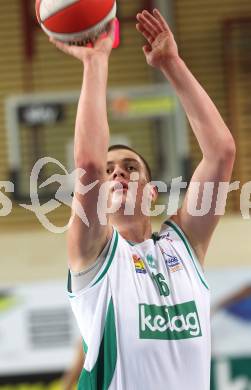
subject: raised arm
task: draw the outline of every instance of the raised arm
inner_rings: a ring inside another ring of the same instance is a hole
[[[109,141],[109,129],[107,119],[106,95],[108,72],[108,62],[112,47],[113,39],[114,22],[112,21],[108,35],[105,38],[101,37],[97,40],[92,48],[86,47],[69,46],[57,41],[52,41],[58,48],[67,54],[71,55],[81,61],[84,67],[82,88],[79,100],[75,127],[74,152],[75,167],[84,169],[85,173],[81,178],[80,182],[76,181],[72,215],[72,223],[68,235],[68,247],[70,266],[72,270],[77,272],[91,265],[100,253],[111,235],[111,228],[100,224],[97,212],[97,205],[100,185],[104,182],[106,169],[107,152]],[[84,194],[80,193],[83,188],[97,181],[97,183],[92,189]],[[75,212],[81,208],[86,213],[87,221],[80,217],[80,212]]]
[[[146,39],[148,43],[143,48],[144,53],[148,64],[161,70],[174,89],[182,104],[202,152],[202,159],[194,172],[182,206],[177,215],[172,217],[185,233],[189,239],[200,261],[203,262],[210,239],[214,229],[220,217],[215,214],[215,208],[219,182],[229,182],[231,176],[235,155],[235,146],[233,138],[214,104],[205,91],[191,73],[183,61],[179,56],[177,46],[172,33],[168,25],[158,10],[154,10],[152,15],[147,10],[137,15],[138,24],[136,26]],[[205,182],[210,182],[214,183],[214,189],[212,195],[212,202],[209,210],[204,216],[192,215],[191,208],[189,203],[194,195],[194,188],[193,183],[200,183],[198,195],[198,205],[200,205],[202,198],[204,186]]]

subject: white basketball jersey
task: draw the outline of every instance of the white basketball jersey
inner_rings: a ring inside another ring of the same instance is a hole
[[[86,352],[86,359],[79,383],[79,390],[97,389],[108,390],[208,390],[210,379],[210,331],[209,290],[198,262],[189,244],[180,228],[171,221],[166,221],[156,239],[150,239],[135,245],[126,241],[115,229],[106,259],[98,274],[89,286],[75,294],[70,293],[70,301],[82,335]]]

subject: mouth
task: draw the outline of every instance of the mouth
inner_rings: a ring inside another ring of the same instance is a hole
[[[124,191],[128,190],[128,184],[125,182],[116,181],[112,188],[112,190],[113,192],[118,191]]]

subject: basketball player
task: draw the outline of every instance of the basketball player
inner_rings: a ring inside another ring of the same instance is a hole
[[[160,70],[174,89],[182,104],[202,152],[202,159],[192,176],[191,183],[200,182],[198,204],[202,199],[204,182],[214,182],[215,186],[210,210],[206,215],[194,216],[188,212],[188,204],[194,187],[190,184],[183,203],[177,214],[163,224],[157,237],[152,235],[150,218],[142,212],[141,203],[145,186],[150,180],[150,171],[144,159],[134,151],[121,146],[108,151],[109,139],[109,129],[107,121],[106,95],[109,58],[113,41],[113,30],[112,26],[105,39],[98,39],[92,48],[70,47],[55,41],[58,48],[80,60],[84,66],[84,74],[76,121],[74,150],[76,167],[84,168],[86,172],[81,181],[86,185],[98,180],[98,184],[84,196],[79,194],[76,188],[75,197],[81,202],[89,221],[89,227],[75,214],[68,236],[70,277],[69,282],[70,300],[85,344],[86,359],[79,383],[79,389],[143,390],[209,390],[210,367],[210,338],[209,289],[202,270],[208,245],[219,218],[214,213],[218,183],[230,181],[235,154],[235,145],[232,137],[215,106],[206,93],[190,72],[179,55],[176,43],[168,25],[157,9],[151,14],[147,10],[137,15],[137,29],[148,40],[143,50],[148,64]],[[109,204],[115,207],[122,200],[120,208],[108,217],[108,224],[101,224],[97,210],[97,206],[100,186],[106,181],[111,183]],[[133,204],[133,188],[130,183],[132,172],[138,179],[134,215],[126,215],[125,209]],[[152,185],[147,193],[149,202],[157,199],[157,189]]]

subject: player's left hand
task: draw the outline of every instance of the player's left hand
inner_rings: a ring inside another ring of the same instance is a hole
[[[161,68],[165,63],[173,58],[178,58],[178,49],[173,35],[167,23],[163,17],[157,9],[154,9],[152,14],[145,9],[142,13],[138,13],[136,17],[138,22],[136,25],[137,30],[145,37],[149,44],[143,46],[143,50],[146,57],[147,63],[152,66],[157,68]]]

